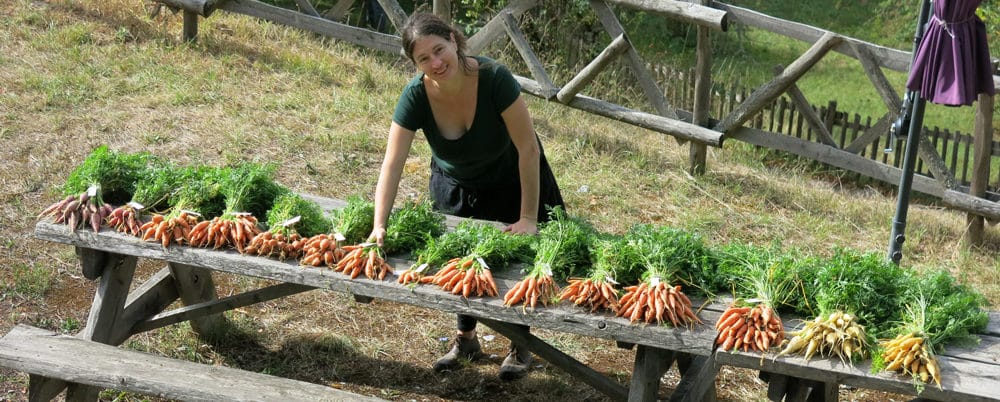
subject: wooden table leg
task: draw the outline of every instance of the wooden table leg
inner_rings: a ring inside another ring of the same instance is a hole
[[[695,356],[685,353],[679,353],[677,358],[678,368],[681,374],[681,380],[671,397],[669,401],[698,402],[716,402],[716,395],[715,380],[721,366],[715,362],[714,354],[709,356]]]
[[[639,344],[636,350],[635,360],[629,392],[628,401],[633,402],[651,402],[657,400],[660,380],[663,375],[671,366],[675,358],[674,352]]]
[[[77,252],[86,275],[94,276],[100,279],[89,314],[87,324],[77,337],[111,345],[115,333],[122,330],[118,327],[125,324],[119,321],[124,312],[124,306],[133,278],[137,261],[136,257],[110,253],[91,249],[78,248]],[[29,400],[51,400],[65,388],[69,387],[67,394],[73,396],[73,400],[88,401],[96,400],[101,389],[48,378],[34,377],[29,379]]]
[[[191,305],[218,299],[211,270],[177,263],[168,263],[169,268],[176,282],[178,294],[184,305]],[[213,314],[190,320],[193,330],[201,335],[212,335],[215,331],[225,328],[226,320],[222,314]]]

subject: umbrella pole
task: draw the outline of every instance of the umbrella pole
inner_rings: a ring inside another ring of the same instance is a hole
[[[897,208],[893,219],[889,245],[889,258],[893,263],[898,265],[902,257],[902,246],[905,239],[904,235],[914,171],[919,145],[919,140],[922,130],[925,100],[920,97],[919,91],[909,91],[905,96],[899,119],[893,125],[891,132],[901,129],[905,126],[908,130],[901,177],[898,189]],[[919,15],[914,39],[913,58],[915,58],[924,34],[926,24],[929,18],[931,0],[923,0]]]
[[[893,263],[898,265],[902,257],[902,246],[905,239],[904,235],[915,166],[919,147],[919,139],[922,129],[925,100],[919,97],[919,92],[913,92],[914,98],[910,119],[898,195],[896,212],[894,216],[889,247],[889,257]]]

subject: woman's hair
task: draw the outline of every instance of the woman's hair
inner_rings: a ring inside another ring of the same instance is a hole
[[[411,61],[416,62],[413,58],[413,50],[416,40],[420,38],[433,35],[450,41],[453,36],[457,47],[457,53],[458,59],[462,66],[463,70],[470,73],[473,69],[465,54],[466,48],[466,38],[462,32],[456,29],[436,15],[432,13],[422,12],[418,12],[411,15],[407,20],[401,29],[402,44],[405,54]]]

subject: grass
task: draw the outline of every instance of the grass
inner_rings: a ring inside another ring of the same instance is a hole
[[[279,161],[277,181],[297,191],[335,198],[373,194],[389,119],[400,89],[414,72],[398,59],[272,24],[221,12],[200,21],[198,43],[180,44],[181,18],[166,12],[154,20],[146,17],[140,1],[16,0],[0,4],[0,134],[5,144],[0,151],[0,262],[2,283],[34,289],[23,294],[4,286],[0,328],[5,332],[19,322],[57,330],[78,330],[87,317],[96,284],[81,277],[73,249],[32,238],[36,213],[57,199],[56,188],[95,146],[106,144],[116,150],[153,152],[177,163],[221,164],[238,160]],[[529,108],[571,213],[584,217],[602,231],[621,233],[635,223],[663,224],[694,231],[712,244],[742,241],[799,249],[808,254],[829,255],[835,246],[875,252],[886,249],[895,200],[893,191],[852,181],[834,170],[765,152],[734,142],[708,150],[708,174],[694,178],[686,173],[688,149],[671,138],[529,97]],[[430,310],[379,301],[363,305],[340,293],[313,291],[228,312],[230,327],[223,339],[197,338],[186,323],[135,335],[125,347],[188,360],[277,374],[395,400],[606,400],[589,386],[542,361],[526,380],[504,384],[495,375],[509,344],[499,335],[483,344],[493,358],[470,365],[451,375],[437,375],[428,368],[443,350],[440,339],[454,336],[454,316]],[[990,228],[984,244],[967,250],[960,246],[966,215],[919,202],[910,207],[903,263],[909,269],[945,267],[986,295],[995,307],[1000,301],[1000,237]],[[627,381],[635,353],[604,341],[545,331],[535,331],[588,364],[621,381]],[[426,197],[430,151],[419,135],[407,162],[398,200]],[[725,368],[719,378],[722,400],[763,400],[766,389],[747,371]],[[259,281],[216,275],[220,297],[264,285]],[[8,398],[24,398],[25,376],[0,369]],[[136,276],[138,282],[162,268],[142,259]],[[877,394],[846,390],[854,400],[886,400]],[[108,397],[139,401],[145,397],[107,393]],[[664,384],[664,393],[678,380],[672,370]],[[482,326],[481,335],[497,335]]]

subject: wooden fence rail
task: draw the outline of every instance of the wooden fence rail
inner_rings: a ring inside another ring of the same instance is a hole
[[[971,186],[974,149],[974,135],[939,127],[924,127],[923,134],[938,152],[960,185],[966,187]],[[814,142],[821,143],[816,133],[806,121],[806,117],[786,94],[778,98],[766,106],[745,124],[750,127]],[[811,105],[839,148],[844,149],[875,125],[875,119],[854,112],[839,110],[837,100],[831,100],[824,106]],[[665,88],[664,95],[669,103],[680,109],[688,110],[692,109],[694,89],[695,70],[678,70],[669,66],[657,65],[650,68],[658,84]],[[862,157],[898,168],[902,166],[902,154],[905,149],[906,137],[894,137],[887,131],[858,152]],[[713,114],[719,116],[727,115],[745,100],[754,89],[737,84],[716,82],[711,95],[711,109]],[[988,198],[996,199],[1000,190],[1000,171],[994,171],[989,174]],[[933,173],[919,158],[914,173],[933,179]],[[1000,162],[1000,141],[993,140],[989,153],[994,161]]]

